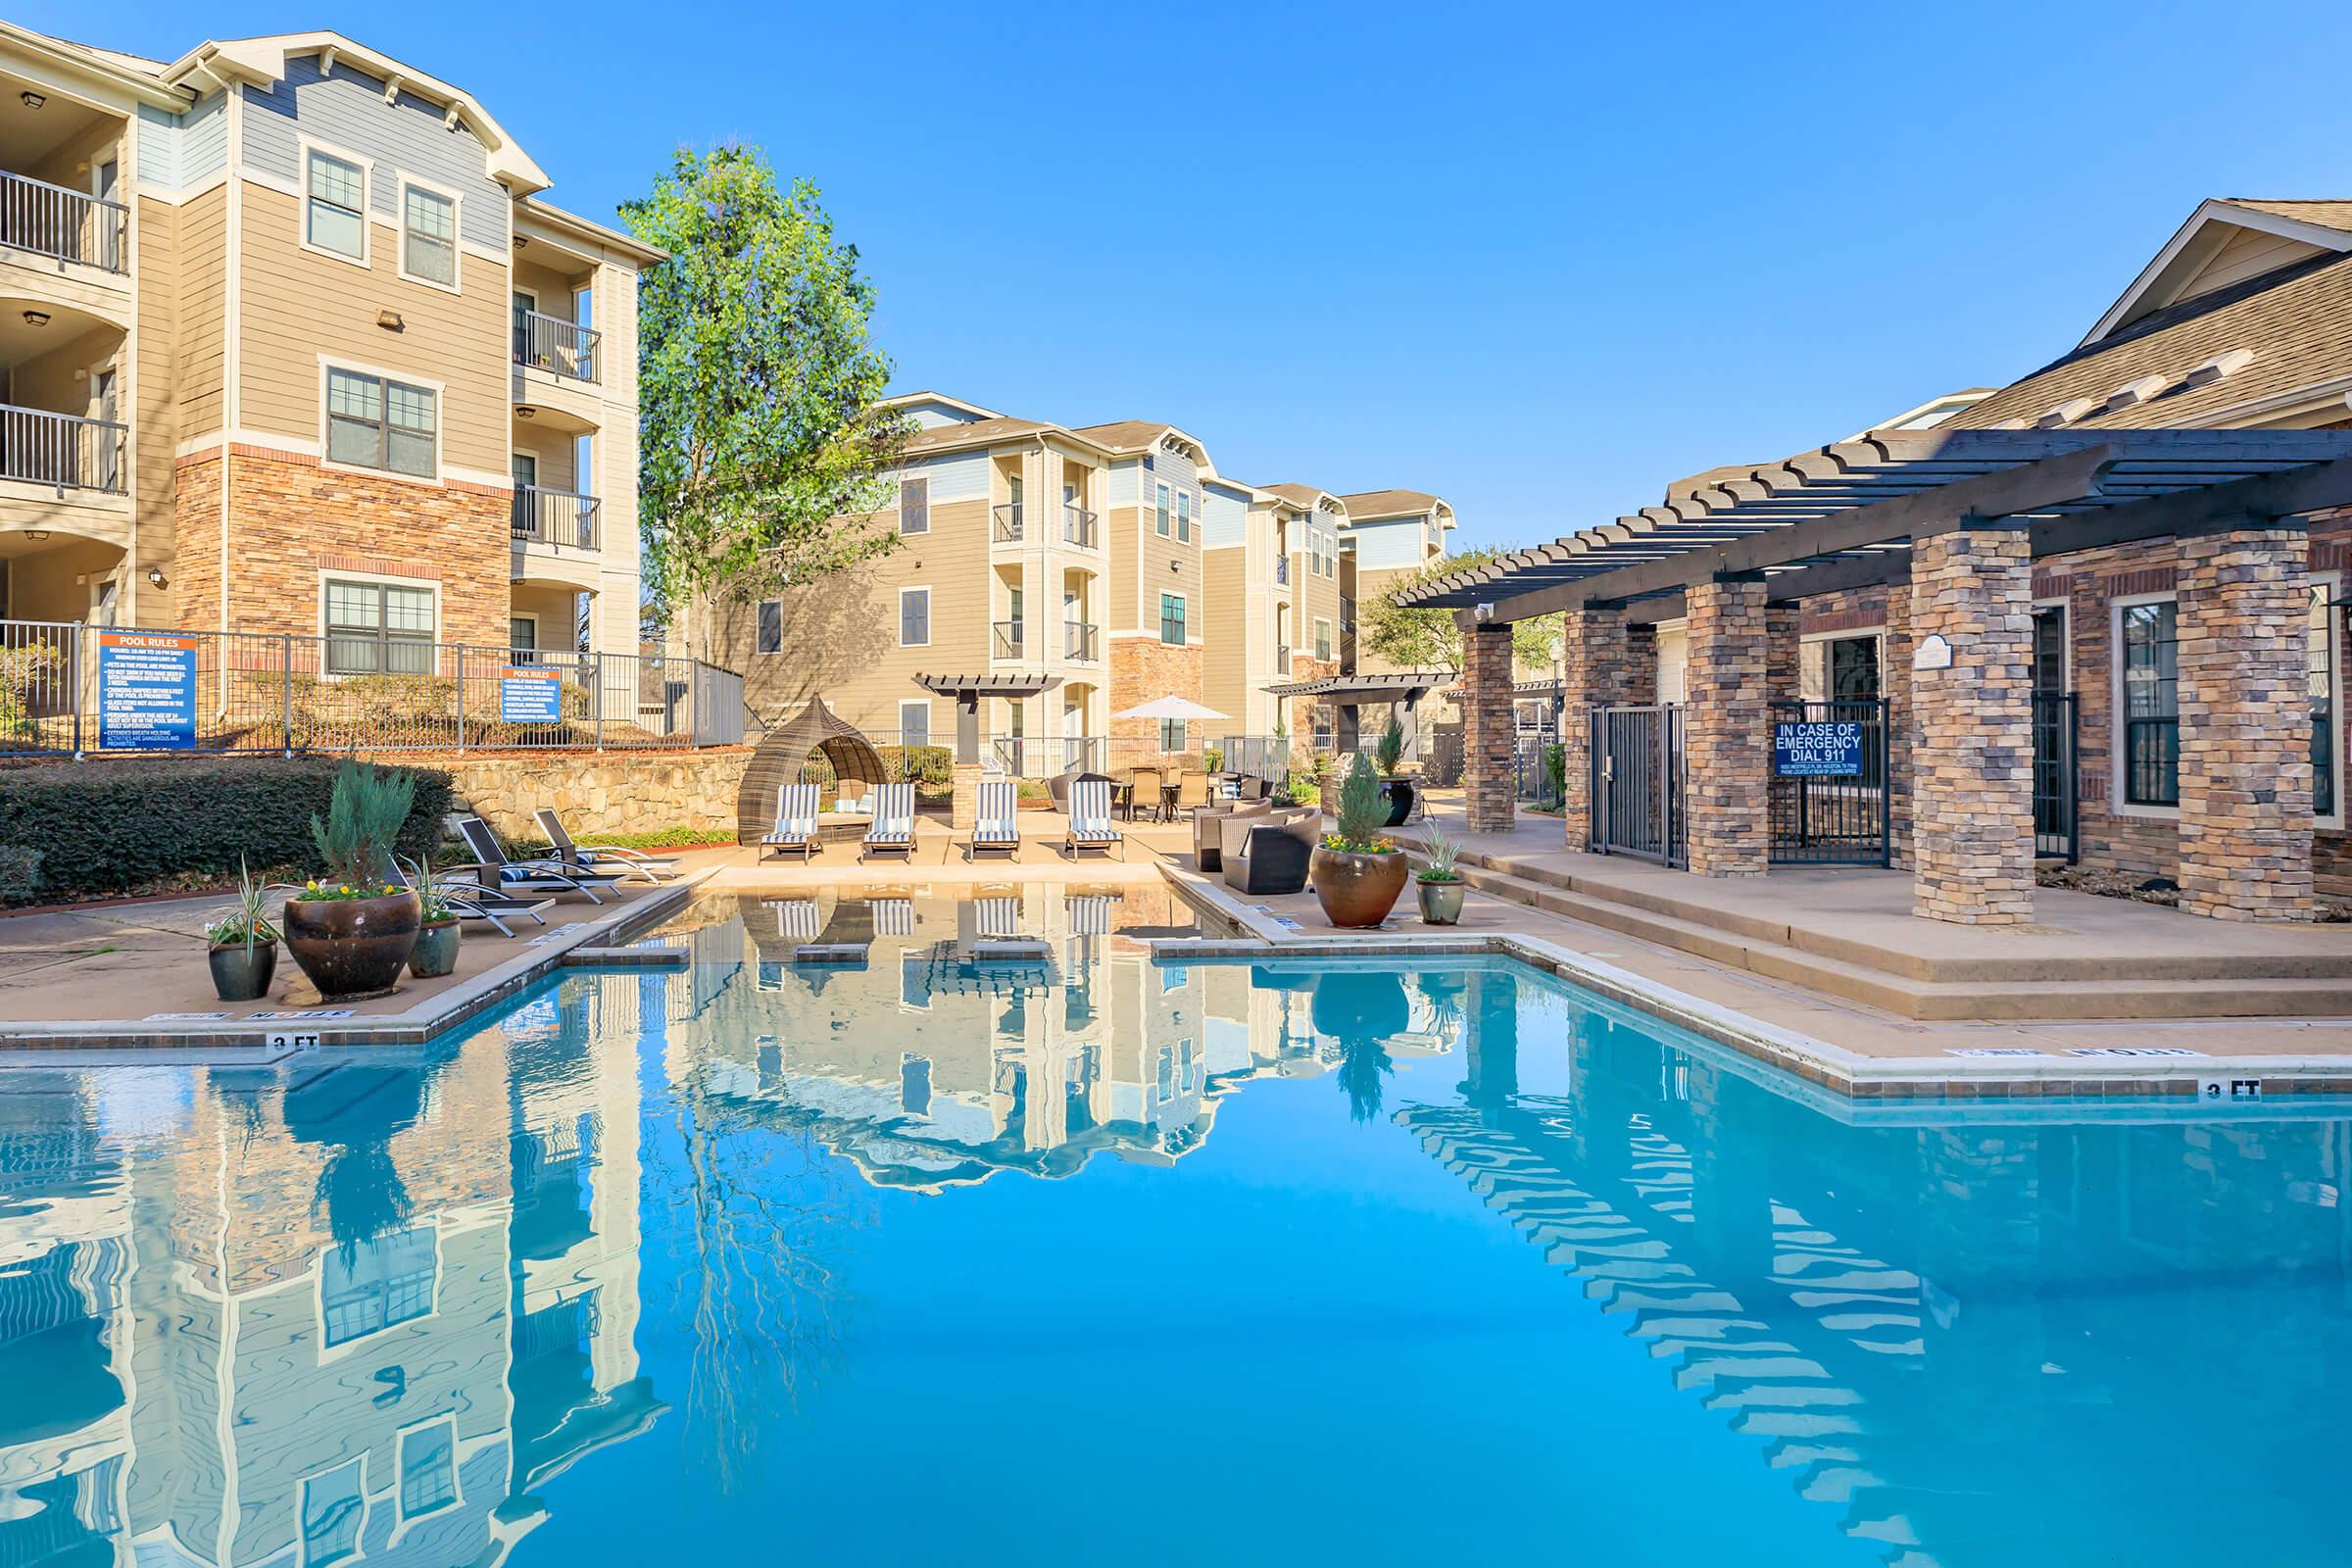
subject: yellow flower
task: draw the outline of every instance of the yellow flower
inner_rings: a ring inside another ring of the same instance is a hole
[[[316,879],[311,879],[306,884],[306,889],[315,891],[319,886]]]
[[[348,895],[352,892],[348,884],[339,886],[338,891],[344,895]]]

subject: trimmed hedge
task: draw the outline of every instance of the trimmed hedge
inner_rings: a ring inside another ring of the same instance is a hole
[[[36,856],[31,872],[1,880],[7,902],[60,901],[128,892],[172,881],[233,878],[241,854],[254,871],[317,869],[309,820],[328,811],[339,757],[291,758],[124,759],[37,764],[0,771],[0,865]],[[418,767],[413,811],[400,839],[401,854],[415,857],[434,848],[453,798],[452,780],[446,772]]]

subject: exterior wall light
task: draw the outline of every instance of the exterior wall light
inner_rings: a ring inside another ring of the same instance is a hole
[[[49,313],[36,310],[27,310],[23,313],[22,318],[25,324],[34,328],[45,327],[52,318]]]
[[[37,111],[45,105],[46,99],[44,94],[27,89],[20,94],[21,101],[27,110]]]

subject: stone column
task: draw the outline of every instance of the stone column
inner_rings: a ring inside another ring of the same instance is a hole
[[[1583,852],[1591,843],[1591,709],[1637,700],[1627,689],[1630,643],[1622,610],[1589,608],[1565,612],[1562,621],[1562,661],[1564,703],[1561,739],[1565,755],[1563,804],[1565,846]]]
[[[2179,906],[2185,911],[2231,920],[2291,921],[2313,917],[2311,716],[2307,680],[2308,619],[2307,537],[2299,518],[2181,537],[2178,559],[2179,790]]]
[[[1889,844],[1891,867],[1903,869],[1914,868],[1912,774],[1913,741],[1911,597],[1906,587],[1897,583],[1886,594],[1882,670],[1882,693],[1886,703],[1886,786],[1889,791]]]
[[[984,767],[979,762],[959,762],[954,763],[951,813],[951,828],[959,832],[969,830],[976,822],[977,786],[984,776]]]
[[[1767,870],[1769,849],[1768,795],[1771,742],[1766,702],[1767,619],[1764,582],[1760,574],[1726,577],[1690,587],[1686,593],[1688,636],[1685,727],[1688,869],[1706,876],[1756,876]]]
[[[1463,767],[1467,829],[1475,834],[1510,832],[1515,819],[1513,667],[1511,630],[1508,625],[1473,625],[1464,630],[1461,699],[1465,724]]]
[[[2032,660],[2030,537],[2023,527],[1987,523],[1916,538],[1912,549],[1910,636],[1915,650],[1940,637],[1949,664],[1911,671],[1914,911],[1922,917],[1971,924],[2017,924],[2031,920],[2034,880],[2032,803],[2033,748],[2031,706]]]

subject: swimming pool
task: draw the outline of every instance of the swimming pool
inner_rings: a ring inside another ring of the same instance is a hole
[[[2340,1562],[2341,1372],[2352,1363],[2352,1232],[2343,1200],[2352,1109],[2278,1102],[2222,1116],[2158,1102],[1836,1105],[1794,1081],[1501,959],[1443,966],[1154,963],[1148,940],[1186,923],[1162,891],[1027,888],[977,899],[893,894],[703,901],[665,935],[691,952],[684,972],[572,972],[432,1048],[313,1053],[271,1069],[15,1067],[0,1073],[0,1563],[106,1561],[114,1547],[221,1564],[795,1560],[895,1564],[1333,1561],[1988,1565]],[[974,956],[1006,928],[1045,935],[1043,962]]]

